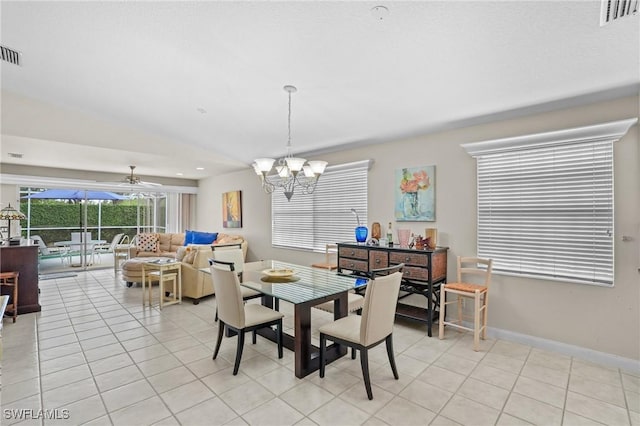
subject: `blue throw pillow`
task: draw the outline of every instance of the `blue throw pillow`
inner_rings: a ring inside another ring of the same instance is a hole
[[[218,233],[210,233],[204,232],[192,231],[192,238],[191,243],[194,244],[212,244],[217,238]]]
[[[187,245],[192,243],[193,237],[193,233],[196,231],[186,230],[185,233],[185,237],[184,246],[188,246]]]

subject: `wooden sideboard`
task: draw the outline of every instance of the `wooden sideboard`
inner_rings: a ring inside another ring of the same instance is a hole
[[[18,246],[4,246],[0,247],[0,271],[5,272],[14,271],[19,272],[18,299],[18,314],[23,314],[41,311],[41,307],[39,303],[39,298],[38,257],[38,246],[34,245],[20,245]]]
[[[434,250],[420,250],[397,247],[387,247],[360,245],[356,243],[338,243],[338,273],[345,274],[368,275],[371,270],[404,263],[403,278],[401,289],[404,292],[397,305],[396,316],[410,319],[426,323],[428,336],[432,337],[432,324],[439,305],[439,289],[441,283],[446,282],[447,274],[447,247],[439,247]],[[427,309],[403,303],[402,298],[412,294],[420,294],[427,298]]]

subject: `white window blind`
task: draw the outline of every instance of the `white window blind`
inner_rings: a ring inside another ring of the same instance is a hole
[[[574,280],[609,285],[613,284],[613,170],[612,141],[569,144],[484,155],[477,157],[478,188],[478,256],[494,259],[494,271],[538,276],[564,280]]]
[[[463,148],[477,160],[478,256],[494,259],[493,272],[547,278],[557,280],[612,286],[614,280],[613,143],[625,135],[638,119],[632,118],[587,126],[507,138],[463,144]]]
[[[368,182],[367,177],[370,160],[328,167],[326,172],[321,176],[314,193],[305,195],[296,193],[289,202],[280,190],[272,193],[272,246],[277,247],[306,249],[324,252],[326,244],[354,240],[354,230],[357,225],[355,216],[351,212],[352,208],[356,210],[363,224],[367,224],[367,202]]]

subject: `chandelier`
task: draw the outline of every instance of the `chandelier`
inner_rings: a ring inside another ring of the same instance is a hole
[[[325,161],[306,161],[306,159],[293,156],[291,152],[291,94],[296,92],[297,88],[288,84],[283,88],[288,94],[288,137],[287,148],[285,157],[276,160],[272,158],[257,158],[252,165],[256,174],[260,177],[263,190],[267,193],[271,193],[281,187],[288,201],[292,198],[294,191],[304,194],[311,194],[315,189],[318,180],[320,176],[324,171],[328,163]]]

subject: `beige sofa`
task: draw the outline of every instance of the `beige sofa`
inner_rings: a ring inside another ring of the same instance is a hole
[[[130,260],[123,263],[122,268],[122,277],[129,287],[134,283],[142,281],[142,262],[144,258],[155,257],[169,257],[178,259],[181,263],[182,285],[182,296],[194,299],[194,304],[198,304],[202,297],[214,294],[213,282],[209,273],[201,271],[202,268],[209,268],[209,260],[212,256],[211,245],[190,244],[184,247],[184,234],[158,233],[157,251],[144,251],[137,247],[132,247],[130,254]],[[225,234],[220,233],[214,244],[220,246],[241,244],[245,260],[248,247],[247,243],[242,236]]]

